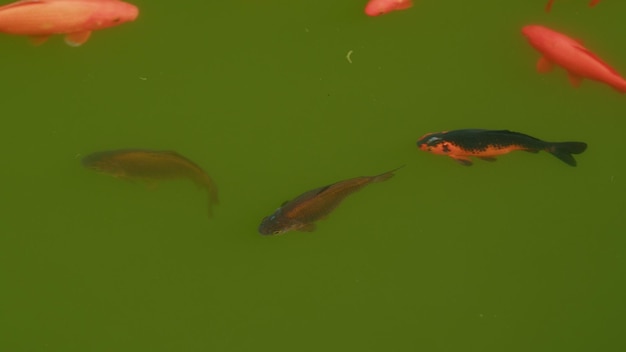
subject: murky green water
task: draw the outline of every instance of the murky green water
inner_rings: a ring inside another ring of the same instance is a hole
[[[578,89],[571,88],[562,69],[542,77],[533,70],[538,55],[519,33],[522,25],[535,22],[578,36],[619,71],[626,74],[625,1],[606,0],[590,10],[582,0],[557,1],[551,14],[543,13],[544,1],[422,1],[408,11],[371,19],[361,13],[366,1],[230,1],[218,2],[135,1],[142,11],[136,22],[95,33],[84,47],[68,48],[58,36],[36,48],[23,38],[1,35],[3,119],[0,236],[0,351],[624,351],[626,250],[625,97],[600,84],[587,81]],[[514,129],[546,140],[583,140],[590,145],[573,169],[548,154],[512,153],[491,164],[478,160],[473,167],[463,167],[449,159],[418,151],[414,142],[425,133],[460,128]],[[89,152],[123,148],[174,149],[201,165],[217,182],[222,200],[213,220],[206,219],[206,195],[190,182],[164,182],[155,189],[85,170],[78,160]],[[314,233],[290,233],[280,237],[262,237],[256,232],[259,221],[286,200],[310,189],[351,177],[377,174],[405,164],[391,181],[370,186],[347,199]]]

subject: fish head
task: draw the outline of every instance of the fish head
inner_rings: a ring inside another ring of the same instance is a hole
[[[429,133],[423,136],[417,141],[417,145],[421,150],[437,154],[444,154],[446,149],[447,143],[443,135],[445,132],[440,133]]]
[[[540,48],[544,45],[544,43],[552,41],[555,36],[554,35],[555,32],[551,30],[546,27],[539,25],[527,25],[522,28],[522,33],[534,47]]]
[[[259,233],[263,235],[279,235],[289,231],[293,228],[292,223],[287,217],[281,215],[281,209],[279,208],[276,212],[271,215],[265,217],[261,222],[258,229]]]
[[[105,1],[100,2],[101,8],[93,14],[92,20],[94,25],[94,29],[98,29],[116,26],[126,22],[132,22],[138,17],[139,11],[135,5],[121,1],[115,0]]]

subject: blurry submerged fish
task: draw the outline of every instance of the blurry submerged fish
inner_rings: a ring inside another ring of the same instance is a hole
[[[567,71],[570,82],[574,87],[578,87],[583,79],[585,78],[605,83],[612,87],[620,93],[626,93],[626,80],[614,69],[578,41],[562,33],[557,32],[547,27],[539,25],[527,25],[522,28],[522,32],[527,38],[529,42],[536,50],[542,54],[536,65],[537,71],[542,73],[549,72],[556,65],[560,66]]]
[[[357,191],[371,183],[385,181],[392,177],[398,168],[376,176],[366,176],[353,178],[315,189],[304,193],[292,200],[284,202],[273,214],[264,218],[261,223],[258,230],[263,235],[277,235],[293,230],[310,232],[315,230],[315,222],[324,218],[330,214],[347,196]]]
[[[173,179],[186,178],[190,179],[200,187],[207,189],[209,200],[208,208],[209,216],[212,216],[212,206],[218,203],[217,189],[212,179],[197,165],[188,159],[173,151],[156,151],[133,149],[118,150],[98,152],[88,155],[82,159],[82,164],[86,167],[101,172],[106,173],[118,178],[133,180],[139,180],[151,182],[164,179]]]
[[[426,134],[417,141],[417,145],[421,150],[441,155],[446,155],[466,166],[472,165],[471,156],[490,161],[496,161],[495,156],[505,154],[513,151],[520,150],[536,153],[543,150],[552,154],[570,166],[576,166],[576,161],[571,154],[578,154],[585,151],[587,144],[583,142],[547,142],[521,133],[504,130],[463,129]]]
[[[30,36],[34,44],[40,44],[46,41],[49,36],[57,34],[65,34],[65,40],[68,45],[75,46],[80,46],[88,40],[92,31],[119,25],[126,22],[134,21],[137,17],[139,12],[137,6],[118,0],[22,0],[0,7],[0,32],[10,34]]]
[[[402,10],[407,9],[413,6],[412,0],[370,0],[367,4],[364,10],[365,14],[369,16],[378,16],[394,11]]]

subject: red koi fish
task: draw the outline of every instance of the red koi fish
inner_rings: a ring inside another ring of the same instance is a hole
[[[583,46],[581,42],[546,27],[538,25],[529,25],[522,28],[522,32],[527,38],[530,44],[543,55],[537,62],[537,70],[542,73],[550,71],[555,64],[567,70],[570,82],[575,87],[579,86],[583,78],[594,80],[605,83],[609,85],[621,93],[626,93],[626,80],[615,70],[593,53]]]
[[[426,134],[417,141],[417,145],[421,150],[441,155],[446,155],[463,165],[468,166],[473,165],[469,157],[476,157],[488,161],[495,161],[496,156],[519,150],[536,153],[543,150],[551,154],[571,166],[576,166],[577,162],[571,154],[580,154],[586,150],[587,144],[583,142],[547,142],[521,133],[504,130],[463,129]]]
[[[0,7],[0,32],[9,34],[30,36],[34,44],[40,44],[46,41],[50,35],[65,34],[65,42],[71,46],[80,46],[88,40],[92,31],[118,25],[127,22],[136,20],[138,13],[138,8],[131,4],[117,0],[23,0]]]
[[[333,184],[311,190],[302,194],[291,201],[286,201],[272,214],[263,218],[258,230],[261,235],[276,235],[295,230],[298,231],[310,232],[315,230],[315,222],[328,216],[346,197],[355,192],[372,183],[385,181],[394,176],[394,172],[400,168],[375,176],[363,176],[337,182]]]
[[[545,10],[546,12],[550,12],[552,8],[554,1],[555,0],[549,0],[547,4],[546,5]],[[596,5],[601,1],[599,0],[591,0],[589,4],[589,7],[593,7]]]
[[[394,11],[407,9],[413,6],[412,0],[370,0],[365,7],[365,11],[366,15],[371,16],[377,16],[385,14]]]

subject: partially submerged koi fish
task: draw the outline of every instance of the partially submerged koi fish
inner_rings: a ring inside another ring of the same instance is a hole
[[[377,16],[385,14],[394,11],[402,10],[407,9],[413,6],[412,0],[370,0],[367,4],[364,11],[368,16]]]
[[[529,43],[538,51],[542,54],[536,65],[538,71],[542,73],[550,71],[555,64],[560,66],[568,72],[570,83],[575,87],[579,86],[583,78],[587,78],[608,84],[621,93],[626,93],[626,80],[615,70],[596,55],[583,46],[581,42],[541,25],[529,25],[522,28],[522,32],[528,39]]]
[[[495,161],[496,156],[519,150],[536,153],[540,151],[546,151],[571,166],[576,166],[577,162],[571,154],[580,154],[586,150],[587,144],[583,142],[547,142],[521,133],[504,130],[463,129],[426,134],[417,141],[417,145],[421,150],[441,155],[446,155],[463,165],[468,166],[472,165],[471,157],[476,157],[488,161]]]
[[[186,178],[190,179],[200,187],[206,189],[208,193],[208,215],[212,217],[212,206],[218,204],[218,193],[214,182],[208,174],[192,161],[173,151],[156,151],[133,149],[118,150],[98,152],[88,155],[82,159],[82,163],[85,167],[123,179],[153,182],[160,180]]]
[[[398,168],[376,176],[366,176],[353,178],[315,189],[304,193],[292,200],[284,202],[273,214],[264,218],[261,223],[258,229],[259,233],[263,235],[276,235],[295,230],[300,231],[309,232],[315,230],[315,222],[326,217],[349,195],[372,183],[385,181],[392,177]]]
[[[546,12],[550,12],[552,8],[554,1],[555,0],[549,0],[547,4],[546,5],[545,10]],[[599,0],[591,0],[589,4],[589,7],[593,7],[596,5],[601,1]]]
[[[118,0],[22,0],[0,7],[0,32],[9,34],[30,36],[34,44],[40,44],[46,41],[50,35],[65,34],[65,42],[71,46],[80,46],[88,40],[92,31],[115,26],[126,22],[133,21],[137,18],[139,12],[137,6]]]

